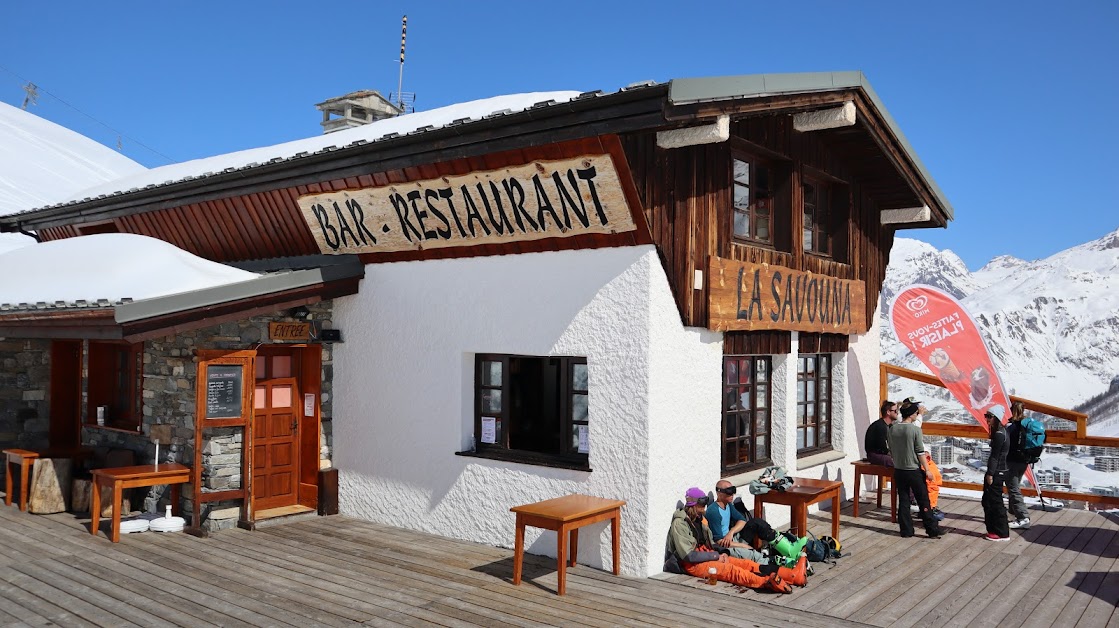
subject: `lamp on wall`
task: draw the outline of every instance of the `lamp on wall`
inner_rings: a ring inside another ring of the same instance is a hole
[[[305,306],[298,306],[293,308],[289,312],[289,316],[301,320],[306,320],[310,318],[311,314],[310,310]]]

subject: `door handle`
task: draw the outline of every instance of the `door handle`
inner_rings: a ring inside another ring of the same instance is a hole
[[[291,429],[293,432],[297,430],[298,426],[298,419],[293,418],[292,421],[291,425]]]

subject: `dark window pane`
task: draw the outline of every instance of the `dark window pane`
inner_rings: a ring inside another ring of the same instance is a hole
[[[575,390],[588,390],[588,368],[586,364],[575,363],[572,367],[573,378],[572,387]]]
[[[588,421],[588,395],[584,394],[574,394],[572,397],[572,421]]]
[[[487,386],[502,386],[502,363],[499,361],[484,361],[482,372],[483,377],[482,385]]]

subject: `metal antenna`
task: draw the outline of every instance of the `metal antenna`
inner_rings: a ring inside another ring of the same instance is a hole
[[[404,111],[404,101],[402,91],[403,72],[405,57],[406,29],[407,29],[407,17],[405,14],[402,19],[402,29],[400,55],[400,63],[398,85],[397,95],[398,105],[401,111]]]
[[[39,98],[38,88],[34,83],[28,82],[23,88],[26,94],[22,104],[21,109],[26,110],[29,104],[33,105],[37,104],[38,96]]]

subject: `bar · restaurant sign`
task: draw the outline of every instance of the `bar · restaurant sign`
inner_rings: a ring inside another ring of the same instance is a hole
[[[782,330],[845,334],[860,334],[867,332],[865,285],[863,281],[841,279],[825,275],[768,264],[749,263],[711,256],[709,263],[708,308],[710,329],[718,331],[743,330]]]
[[[306,195],[298,199],[299,206],[321,252],[328,254],[377,253],[516,242],[591,234],[612,234],[637,229],[611,157],[605,153],[558,160],[539,160],[525,165],[363,189]]]

